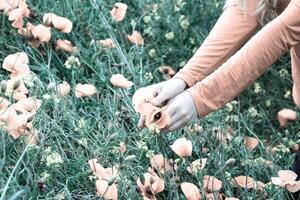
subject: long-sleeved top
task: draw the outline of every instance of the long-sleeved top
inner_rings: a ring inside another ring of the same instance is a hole
[[[220,108],[233,99],[265,72],[265,70],[281,56],[290,50],[292,62],[292,74],[294,83],[293,88],[293,97],[296,104],[300,107],[300,0],[291,0],[291,2],[283,0],[279,1],[276,10],[282,12],[279,16],[274,19],[253,36],[259,26],[259,22],[253,14],[260,0],[247,0],[246,13],[235,0],[229,0],[228,5],[207,38],[195,54],[184,67],[174,76],[185,81],[189,87],[188,91],[192,96],[198,112],[198,116],[202,117]]]

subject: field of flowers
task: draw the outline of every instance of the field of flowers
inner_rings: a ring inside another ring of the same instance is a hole
[[[292,84],[289,55],[284,56],[259,79],[236,99],[226,105],[223,109],[204,118],[196,120],[186,128],[171,133],[161,134],[150,128],[139,130],[137,126],[139,117],[132,104],[132,97],[135,91],[142,87],[168,79],[184,65],[202,43],[220,14],[224,4],[224,0],[125,0],[120,3],[107,0],[45,0],[41,1],[27,0],[0,0],[0,200],[13,199],[168,199],[186,199],[190,200],[207,199],[290,199],[289,191],[298,191],[300,182],[293,182],[295,174],[286,170],[291,169],[295,153],[300,142],[300,120],[295,120],[300,111],[294,104],[291,96]],[[286,116],[294,121],[287,123]]]

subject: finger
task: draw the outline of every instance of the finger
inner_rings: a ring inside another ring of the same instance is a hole
[[[171,127],[183,118],[182,117],[179,113],[180,112],[176,112],[172,115],[171,120],[171,121],[168,127]]]
[[[145,124],[146,116],[141,116],[138,123],[138,127],[139,129],[143,129],[145,126]]]
[[[177,108],[178,107],[174,106],[175,105],[171,103],[170,105],[169,103],[169,107],[168,105],[165,111],[172,119],[173,115],[175,115]]]

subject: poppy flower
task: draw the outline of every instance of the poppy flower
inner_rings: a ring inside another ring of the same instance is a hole
[[[170,66],[164,66],[157,68],[159,69],[159,73],[160,71],[163,75],[163,78],[166,80],[168,80],[172,78],[175,74],[175,73],[174,69]]]
[[[19,138],[22,134],[25,134],[25,132],[28,127],[27,125],[30,119],[32,119],[33,115],[34,114],[27,113],[29,114],[23,114],[15,115],[15,113],[9,113],[9,116],[7,121],[6,122],[7,126],[5,128],[6,131],[15,139]],[[10,110],[10,112],[14,112],[12,111]]]
[[[70,89],[71,89],[69,84],[65,81],[61,84],[58,84],[57,86],[57,90],[60,94],[61,96],[65,96],[69,94],[70,93]]]
[[[15,100],[26,99],[29,92],[24,83],[22,79],[13,79],[13,78],[6,81],[3,81],[3,82],[6,86],[5,96],[9,96],[13,95],[12,96]]]
[[[66,52],[72,53],[72,52],[76,51],[76,47],[72,46],[72,45],[71,41],[67,40],[57,40],[56,43],[56,50],[62,50]]]
[[[142,182],[138,177],[137,184],[142,194],[145,198],[151,199],[155,199],[155,195],[163,191],[165,187],[164,182],[164,180],[158,176],[155,172],[149,169],[149,172],[143,174],[143,180]]]
[[[25,1],[19,1],[19,3],[18,8],[13,9],[8,12],[8,17],[9,21],[13,21],[12,26],[15,28],[21,28],[23,25],[23,18],[25,17],[29,17],[30,11]]]
[[[14,0],[0,0],[0,11],[9,11],[18,7],[18,1]]]
[[[113,20],[117,22],[118,22],[122,21],[125,17],[128,6],[126,4],[122,3],[115,3],[114,7],[110,12],[111,15]]]
[[[97,180],[96,183],[97,194],[101,197],[106,200],[117,200],[118,198],[118,189],[116,184],[114,183],[110,185],[109,184],[107,180]]]
[[[207,193],[206,195],[206,199],[213,200],[223,200],[223,195],[221,193],[215,192],[213,193]]]
[[[197,186],[192,183],[186,182],[184,182],[180,184],[181,189],[185,196],[187,200],[201,200],[202,198],[199,190]]]
[[[96,87],[94,85],[88,84],[77,84],[75,90],[75,95],[77,98],[82,97],[88,96],[89,97],[94,95],[97,91]]]
[[[150,103],[146,103],[154,99],[156,93],[154,87],[149,86],[151,87],[142,88],[136,91],[132,98],[132,101],[135,111],[141,115],[139,116],[144,116],[145,118],[145,124],[148,128],[149,127],[153,125],[157,128],[160,129],[167,128],[170,123],[170,117],[165,111],[165,107],[159,108],[154,106]]]
[[[118,174],[118,170],[116,166],[111,167],[107,168],[105,168],[100,164],[98,163],[97,159],[92,159],[88,161],[88,163],[91,169],[96,175],[98,178],[99,179],[103,180],[101,179],[107,180],[109,181],[110,179]]]
[[[103,47],[108,48],[115,48],[115,46],[112,39],[108,38],[109,39],[100,40],[96,41],[97,44]]]
[[[188,141],[184,136],[183,138],[177,139],[171,146],[171,148],[179,157],[184,158],[190,156],[191,156],[192,152],[192,143],[189,139]]]
[[[288,121],[293,121],[297,120],[297,113],[294,111],[290,109],[284,109],[282,110],[277,113],[277,117],[281,127],[283,128],[287,126]]]
[[[30,69],[28,65],[29,61],[27,54],[24,52],[17,52],[19,53],[12,54],[5,57],[2,66],[2,68],[12,73],[11,77],[12,76],[14,78],[21,77],[25,77],[29,75],[30,73]]]
[[[205,175],[203,181],[204,187],[208,192],[212,192],[219,191],[222,187],[222,182],[218,179],[212,176]]]
[[[187,169],[187,170],[191,175],[194,172],[200,171],[204,169],[206,165],[207,161],[207,158],[201,158],[203,159],[198,159],[192,162],[190,166]]]
[[[33,27],[31,32],[32,32],[33,37],[39,40],[40,42],[45,43],[49,42],[51,38],[51,33],[50,28],[47,27],[41,24],[38,25]]]
[[[132,43],[138,45],[144,45],[144,39],[142,37],[141,33],[137,31],[135,31],[131,34],[133,35],[127,35],[128,40]]]
[[[48,13],[43,16],[43,23],[49,26],[53,26],[56,29],[62,32],[66,33],[70,33],[72,31],[73,25],[72,21],[66,18],[55,15],[57,14],[52,13]]]
[[[10,102],[4,98],[2,97],[0,97],[0,114],[2,110],[3,112],[3,110],[7,109],[10,104]]]
[[[110,82],[111,82],[113,86],[121,88],[125,88],[125,89],[130,87],[133,86],[133,82],[132,82],[128,80],[121,74],[115,74],[110,78]]]
[[[38,99],[30,97],[31,98],[22,99],[17,102],[17,103],[11,105],[17,111],[24,114],[30,113],[35,114],[38,109],[40,108],[42,101]]]
[[[167,171],[172,171],[173,168],[172,167],[167,159],[161,154],[157,154],[157,155],[152,156],[150,159],[151,166],[157,170],[162,174],[163,174]]]
[[[231,182],[234,186],[248,189],[256,188],[257,186],[256,180],[255,182],[254,179],[248,176],[238,176],[233,178],[232,177]]]
[[[253,150],[258,146],[259,142],[256,138],[252,137],[250,137],[246,136],[245,138],[244,136],[244,144],[247,148],[248,149],[252,151]]]
[[[271,177],[271,182],[275,185],[277,185],[281,187],[284,187],[289,191],[293,193],[298,192],[300,189],[300,181],[296,181],[297,177],[297,175],[295,172],[288,170],[281,170],[278,172],[278,176],[280,177]]]

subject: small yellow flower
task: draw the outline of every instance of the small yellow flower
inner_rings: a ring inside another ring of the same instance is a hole
[[[165,34],[165,38],[168,40],[173,40],[175,36],[175,34],[172,30],[172,32],[169,32]]]

